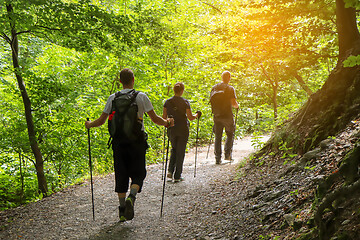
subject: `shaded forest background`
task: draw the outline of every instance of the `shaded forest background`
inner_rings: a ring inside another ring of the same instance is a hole
[[[172,1],[56,0],[52,1],[36,0],[4,0],[0,6],[0,109],[1,118],[0,139],[0,209],[5,209],[39,199],[89,177],[87,139],[84,123],[86,116],[94,120],[102,111],[109,94],[119,90],[118,73],[121,68],[128,67],[134,70],[136,81],[135,88],[146,93],[152,102],[157,113],[161,113],[164,100],[172,96],[172,85],[180,81],[185,83],[184,97],[189,100],[194,111],[199,110],[203,112],[199,134],[201,143],[207,143],[211,134],[212,119],[208,96],[212,85],[220,81],[220,74],[225,70],[232,72],[232,84],[235,88],[240,108],[238,119],[237,136],[252,134],[256,136],[276,130],[271,141],[263,149],[262,153],[285,151],[294,154],[301,154],[317,146],[320,141],[335,134],[359,112],[356,106],[358,69],[360,64],[359,49],[359,2],[354,0],[288,1],[267,0],[263,1]],[[92,153],[95,173],[100,175],[112,172],[112,153],[107,147],[108,134],[106,126],[92,131]],[[149,137],[150,149],[146,158],[149,164],[162,160],[163,142],[163,128],[153,124],[146,117],[145,124]],[[192,126],[189,147],[194,144],[196,127]],[[254,145],[260,148],[264,145],[254,137]]]

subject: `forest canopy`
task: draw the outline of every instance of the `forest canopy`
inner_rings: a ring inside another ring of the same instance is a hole
[[[307,1],[276,0],[256,1],[239,0],[205,1],[80,0],[3,0],[0,6],[0,110],[1,117],[0,140],[0,210],[38,199],[76,183],[88,177],[87,137],[84,122],[87,117],[94,120],[102,111],[108,96],[121,88],[118,81],[120,69],[128,67],[134,70],[136,81],[135,88],[146,93],[152,102],[157,113],[161,113],[164,101],[172,95],[172,86],[177,82],[183,82],[185,86],[184,97],[190,101],[192,109],[203,111],[199,135],[201,144],[210,141],[212,118],[209,102],[209,93],[211,86],[220,81],[220,74],[227,69],[233,74],[231,84],[235,87],[240,107],[236,136],[251,134],[255,136],[273,131],[277,125],[286,121],[308,100],[310,96],[321,88],[338,62],[339,54],[338,33],[336,22],[336,0]],[[94,171],[98,175],[112,172],[112,153],[107,147],[108,133],[106,126],[92,130],[92,144]],[[161,161],[163,148],[162,141],[163,129],[145,118],[150,147],[147,156],[148,164]],[[345,56],[344,67],[353,67],[360,64],[359,55]],[[360,3],[355,0],[345,0],[345,7],[360,9]],[[189,148],[195,141],[195,127],[191,126]],[[259,146],[263,143],[253,142]]]

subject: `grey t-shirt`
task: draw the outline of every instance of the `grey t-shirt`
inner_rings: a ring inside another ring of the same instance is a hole
[[[143,119],[143,116],[145,112],[148,112],[154,109],[151,102],[145,93],[141,92],[139,92],[135,100],[137,105],[138,105],[138,118]],[[108,98],[107,102],[103,111],[104,113],[109,114],[111,113],[112,103],[112,102],[115,97],[115,93],[111,95]],[[126,93],[132,90],[133,89],[124,89],[119,92],[123,93]],[[144,130],[144,124],[142,127],[142,130]]]

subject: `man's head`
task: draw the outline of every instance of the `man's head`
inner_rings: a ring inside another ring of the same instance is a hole
[[[224,71],[221,76],[222,77],[222,81],[225,83],[229,83],[231,78],[231,75],[229,71]]]
[[[175,94],[178,95],[182,95],[182,94],[184,90],[184,84],[181,82],[179,82],[175,84],[173,88]]]
[[[120,81],[123,85],[124,86],[131,86],[133,84],[134,80],[134,74],[131,69],[127,68],[123,69],[120,73]]]

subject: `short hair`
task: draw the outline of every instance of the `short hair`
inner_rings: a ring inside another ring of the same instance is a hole
[[[128,68],[123,68],[125,69],[121,70],[120,75],[120,80],[123,85],[129,85],[133,79],[134,78],[134,74],[132,70]]]
[[[184,84],[181,82],[179,82],[175,84],[173,88],[174,92],[177,94],[181,93],[182,90],[183,92],[184,88]]]
[[[230,80],[231,75],[229,71],[224,71],[221,76],[223,81],[224,82],[228,83]]]

